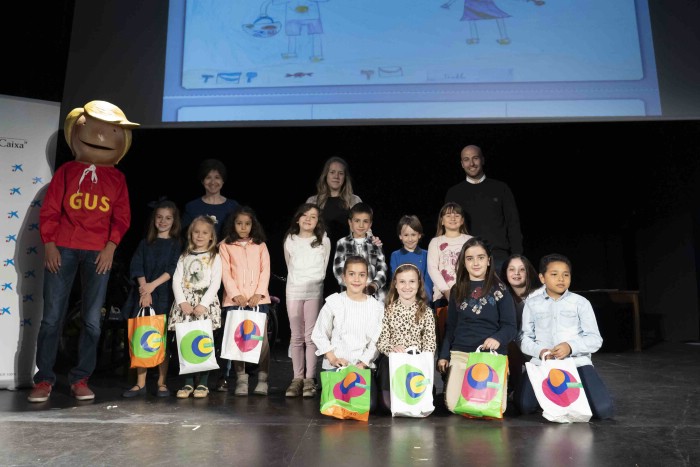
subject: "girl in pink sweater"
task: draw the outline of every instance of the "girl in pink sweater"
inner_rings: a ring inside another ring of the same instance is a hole
[[[222,261],[223,306],[225,311],[235,307],[259,307],[260,312],[267,313],[271,302],[268,290],[270,275],[270,257],[265,241],[265,234],[252,208],[245,206],[241,206],[231,214],[231,228],[227,230],[228,234],[218,247]],[[267,396],[270,356],[270,348],[265,328],[258,370],[258,381],[253,393]],[[232,361],[237,377],[235,395],[247,396],[249,392],[248,383],[248,375],[245,370],[245,361]]]

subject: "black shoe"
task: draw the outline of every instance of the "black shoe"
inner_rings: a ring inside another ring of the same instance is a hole
[[[214,389],[218,392],[228,392],[229,388],[228,381],[224,378],[220,378],[217,382],[216,389]]]
[[[137,385],[133,386],[139,389],[134,390],[133,388],[126,391],[121,394],[125,398],[132,398],[137,396],[146,394],[146,387],[141,387]]]

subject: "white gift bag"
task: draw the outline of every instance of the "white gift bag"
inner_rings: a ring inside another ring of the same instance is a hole
[[[530,362],[526,362],[526,370],[539,404],[543,410],[543,415],[547,420],[560,423],[587,422],[593,416],[574,361],[570,356],[562,360],[556,359],[545,359],[550,352],[546,352],[542,357],[542,365],[536,365]]]
[[[238,307],[228,310],[224,329],[222,343],[221,358],[230,360],[234,360],[258,364],[259,362],[264,338],[266,330],[266,324],[267,314],[259,311],[259,307],[249,308]]]
[[[392,416],[417,417],[426,417],[434,411],[432,388],[433,388],[434,362],[432,352],[420,352],[415,347],[411,347],[405,352],[398,353],[393,352],[389,354],[390,395]]]
[[[210,319],[194,320],[175,324],[175,329],[180,368],[179,374],[185,374],[216,369],[220,368],[216,362],[212,323]]]

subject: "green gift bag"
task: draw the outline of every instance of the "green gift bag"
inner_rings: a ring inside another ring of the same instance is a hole
[[[461,392],[453,412],[472,418],[502,419],[506,409],[507,399],[507,385],[508,365],[507,356],[498,354],[494,351],[486,352],[481,352],[479,347],[476,352],[469,353],[466,368],[462,382]]]
[[[371,376],[371,369],[361,369],[352,365],[334,370],[324,371],[320,373],[322,389],[320,404],[320,413],[340,419],[352,419],[364,421],[368,421],[371,398],[370,394]]]

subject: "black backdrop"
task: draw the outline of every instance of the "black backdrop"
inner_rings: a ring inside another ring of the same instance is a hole
[[[485,152],[487,176],[507,181],[514,193],[519,207],[527,257],[535,261],[542,255],[556,251],[572,257],[575,289],[603,288],[638,288],[635,230],[677,212],[692,210],[697,197],[698,163],[694,144],[700,132],[699,122],[655,122],[361,127],[172,129],[164,130],[135,130],[132,148],[120,165],[129,183],[134,223],[121,249],[129,251],[141,237],[148,214],[147,202],[164,195],[181,205],[204,192],[195,175],[198,163],[206,157],[216,157],[226,162],[230,175],[223,194],[255,208],[268,234],[274,272],[285,275],[281,241],[295,208],[314,192],[315,183],[327,156],[340,155],[349,161],[357,193],[376,210],[373,230],[384,240],[386,255],[400,246],[394,227],[403,214],[414,213],[422,220],[426,233],[424,247],[434,234],[439,210],[447,188],[465,178],[459,163],[459,153],[464,144],[479,144]],[[59,163],[73,157],[62,139],[59,145]]]
[[[231,175],[223,193],[256,209],[268,234],[274,273],[285,275],[281,246],[282,236],[297,205],[314,191],[315,182],[327,156],[340,155],[350,162],[357,193],[376,210],[374,230],[384,240],[386,254],[399,246],[394,227],[402,214],[416,213],[426,229],[425,246],[435,231],[436,217],[447,188],[465,177],[459,165],[459,152],[465,144],[479,144],[485,152],[487,176],[507,181],[515,194],[520,211],[527,255],[534,260],[555,250],[571,257],[574,265],[573,289],[640,288],[643,311],[665,315],[668,337],[698,339],[698,297],[697,276],[700,238],[698,138],[700,134],[700,120],[649,122],[612,122],[343,127],[278,128],[135,129],[133,147],[119,166],[127,174],[133,213],[132,227],[117,252],[127,260],[143,232],[148,213],[147,202],[165,194],[180,204],[203,193],[194,173],[200,160],[212,156],[226,161]],[[0,94],[61,102],[74,0],[65,0],[34,6],[18,4],[19,12],[10,12],[12,26],[1,28],[0,38],[12,53],[5,57]],[[60,134],[56,165],[72,158]],[[139,121],[126,108],[127,117]]]

